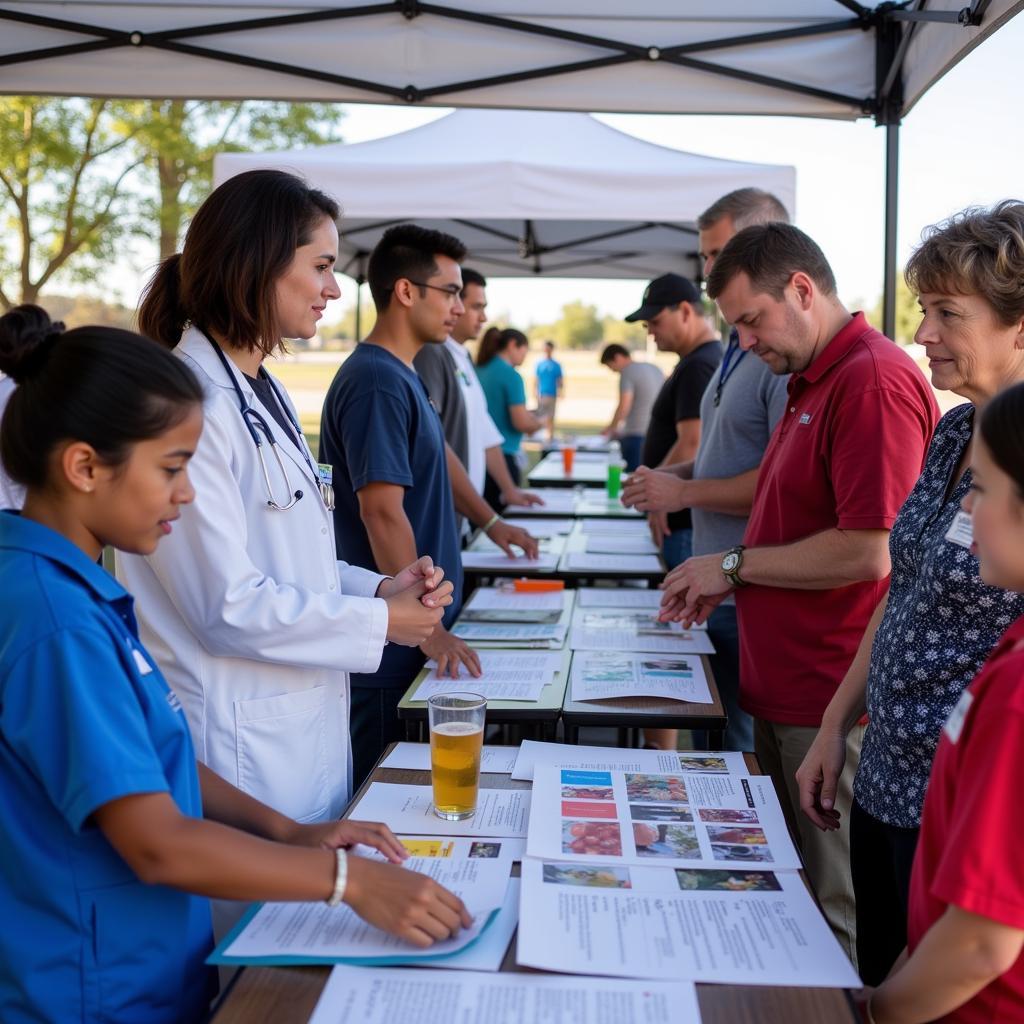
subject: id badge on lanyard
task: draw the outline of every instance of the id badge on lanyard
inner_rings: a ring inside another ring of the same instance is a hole
[[[320,493],[323,501],[329,512],[335,510],[335,498],[333,486],[333,467],[329,464],[318,463],[317,468],[318,484]]]

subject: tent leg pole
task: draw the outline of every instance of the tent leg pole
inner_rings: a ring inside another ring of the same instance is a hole
[[[899,137],[900,125],[898,121],[886,125],[885,162],[885,205],[883,304],[883,333],[888,337],[895,340],[896,317],[896,275],[899,174]]]
[[[355,312],[355,341],[358,343],[361,339],[361,284],[357,279],[357,284],[355,296],[356,305]]]

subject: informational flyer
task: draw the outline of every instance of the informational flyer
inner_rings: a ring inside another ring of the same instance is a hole
[[[346,903],[331,908],[325,903],[270,902],[255,905],[210,957],[212,963],[259,963],[264,964],[327,963],[342,960],[367,963],[408,962],[456,953],[475,942],[505,904],[511,861],[508,856],[427,856],[411,856],[401,867],[430,876],[461,898],[474,917],[474,924],[453,937],[423,950],[362,920]]]
[[[861,983],[797,872],[772,870],[762,865],[690,869],[641,866],[598,866],[562,860],[527,860],[523,865],[517,960],[521,965],[571,973],[641,978],[682,978],[698,982],[775,986],[859,987]]]
[[[663,571],[663,566],[657,555],[596,554],[576,551],[566,553],[562,560],[561,569],[565,571],[588,572],[598,574],[602,571],[609,571],[617,573],[655,573]]]
[[[573,602],[573,592],[563,590],[543,592],[518,592],[499,587],[481,587],[476,589],[461,611],[458,622],[555,624],[561,620],[566,609],[571,609]]]
[[[532,651],[478,650],[482,672],[480,677],[473,677],[464,665],[460,665],[458,677],[436,675],[437,664],[433,660],[427,663],[428,673],[410,699],[415,702],[425,701],[435,694],[459,691],[466,691],[478,694],[489,700],[502,700],[535,702],[540,699],[543,689],[552,682],[563,663],[563,656],[560,652]]]
[[[686,630],[678,623],[659,622],[647,609],[592,609],[581,607],[573,612],[569,641],[570,649],[581,651],[646,652],[695,655],[715,653],[715,649],[706,630]]]
[[[507,525],[524,529],[534,537],[541,538],[570,534],[574,524],[574,520],[570,518],[525,518],[521,519],[502,517]]]
[[[607,519],[593,518],[580,521],[580,531],[585,534],[600,534],[650,538],[650,531],[646,520],[616,519]]]
[[[431,785],[407,785],[372,782],[351,813],[356,820],[384,821],[396,833],[427,836],[457,836],[513,838],[526,836],[531,802],[531,791],[523,789],[479,789],[476,813],[471,818],[460,821],[451,821],[439,818],[433,813],[432,790]]]
[[[467,972],[456,975],[418,968],[386,968],[370,971],[341,966],[333,969],[309,1024],[405,1024],[599,1024],[700,1024],[700,1012],[693,983],[562,977],[527,973],[490,974]]]
[[[718,775],[728,774],[747,775],[749,771],[742,753],[734,751],[667,751],[566,744],[529,740],[523,740],[518,750],[518,754],[512,772],[512,779],[533,781],[535,765],[571,768],[592,771],[615,771],[660,774],[685,774],[693,772]]]
[[[543,625],[526,623],[518,624],[495,622],[476,622],[460,619],[451,627],[451,632],[467,642],[482,648],[559,649],[564,646],[568,631],[568,621],[559,621],[551,625]]]
[[[600,700],[621,697],[649,696],[698,703],[714,703],[700,656],[651,652],[647,653],[613,654],[609,652],[579,651],[573,657],[571,672],[571,697],[577,701]]]
[[[510,557],[500,550],[494,551],[463,551],[462,556],[462,565],[464,570],[500,570],[513,569],[525,572],[556,572],[561,553],[541,552],[537,558],[528,558],[524,555]]]
[[[731,867],[737,865],[767,865],[775,869],[796,870],[802,865],[790,837],[776,793],[768,776],[644,773],[566,769],[535,765],[532,795],[532,814],[527,844],[528,857],[581,860],[599,864],[659,864],[675,867]]]
[[[394,748],[381,764],[381,768],[408,769],[430,771],[430,743],[402,742],[396,743]],[[482,748],[481,757],[481,773],[510,774],[514,767],[520,748],[485,744]]]
[[[543,501],[543,505],[511,505],[506,507],[504,514],[508,516],[548,516],[556,514],[562,514],[571,515],[574,511],[577,498],[574,488],[544,488],[542,492],[538,492]]]
[[[650,536],[627,534],[612,534],[601,532],[590,532],[586,538],[586,552],[597,554],[657,554],[659,549],[654,543]]]

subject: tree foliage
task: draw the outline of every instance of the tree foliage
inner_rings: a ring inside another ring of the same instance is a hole
[[[910,345],[913,341],[914,335],[921,321],[921,315],[916,295],[905,282],[902,270],[897,274],[896,305],[895,341],[902,345]],[[867,312],[867,318],[879,330],[883,330],[883,300],[881,296],[873,309]]]
[[[184,225],[211,187],[214,155],[217,151],[315,145],[336,139],[342,111],[334,105],[251,101],[216,102],[171,100],[150,101],[18,96],[0,98],[0,221],[3,243],[0,247],[0,306],[7,308],[18,302],[34,302],[55,277],[66,282],[93,282],[123,254],[128,240],[141,239],[153,243],[153,258],[175,252]]]

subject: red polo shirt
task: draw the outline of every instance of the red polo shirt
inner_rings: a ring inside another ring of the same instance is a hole
[[[1017,826],[1020,817],[1021,761],[1024,737],[1024,617],[1010,627],[949,718],[939,741],[926,795],[909,896],[908,947],[912,953],[950,905],[1014,928],[1024,929],[1024,859],[1020,856]],[[1024,1020],[1024,955],[1010,969],[942,1021],[959,1024],[986,1024]]]
[[[857,315],[844,326],[804,372],[790,377],[788,403],[766,449],[744,541],[748,547],[782,545],[825,530],[890,529],[900,508],[920,474],[931,435],[940,414],[930,387],[910,356]],[[798,590],[753,585],[736,591],[741,633],[741,706],[756,717],[782,724],[816,726],[852,660],[869,619],[888,583],[884,581],[859,583],[831,590]]]

